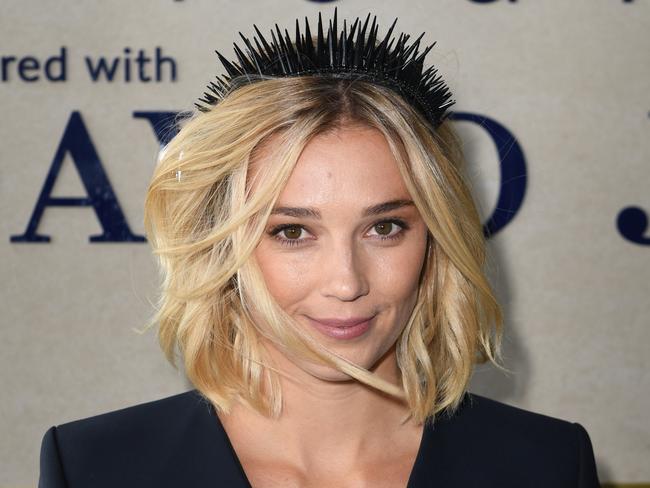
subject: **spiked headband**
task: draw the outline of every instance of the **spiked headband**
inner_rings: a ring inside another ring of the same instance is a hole
[[[353,22],[349,34],[345,20],[340,33],[337,28],[336,8],[325,37],[322,20],[319,12],[317,36],[314,43],[307,18],[305,18],[305,33],[301,33],[297,18],[295,26],[295,39],[293,43],[287,30],[282,34],[277,24],[271,32],[271,42],[267,42],[255,24],[254,28],[259,38],[253,37],[254,45],[240,32],[246,53],[234,42],[234,50],[238,61],[229,62],[220,52],[216,52],[227,73],[216,77],[216,81],[209,84],[208,89],[195,105],[200,110],[205,112],[224,98],[234,87],[232,80],[236,77],[238,85],[257,82],[263,77],[319,76],[349,79],[361,79],[393,89],[422,113],[435,129],[439,126],[448,115],[447,110],[453,103],[450,91],[433,66],[423,69],[424,58],[436,42],[418,53],[423,33],[409,45],[409,35],[403,33],[396,39],[392,35],[397,19],[394,20],[383,40],[377,43],[378,25],[374,16],[368,32],[369,14],[360,28],[360,17]]]

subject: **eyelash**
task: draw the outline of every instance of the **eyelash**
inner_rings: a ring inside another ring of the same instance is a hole
[[[297,224],[281,224],[272,229],[267,233],[282,245],[290,247],[300,246],[305,239],[287,239],[279,237],[279,235],[284,229],[297,228],[304,229],[304,226]],[[395,219],[388,219],[379,221],[373,224],[371,228],[383,223],[390,223],[395,224],[401,227],[401,230],[392,236],[384,237],[385,236],[380,236],[379,240],[383,241],[387,241],[399,239],[403,236],[404,232],[410,228],[404,220],[393,218]]]

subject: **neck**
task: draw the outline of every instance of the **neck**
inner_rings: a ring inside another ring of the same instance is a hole
[[[289,360],[272,346],[266,346],[275,366],[285,374],[279,375],[283,401],[282,413],[279,419],[270,419],[240,405],[233,410],[231,417],[240,426],[246,425],[245,429],[254,445],[258,446],[260,456],[268,458],[270,453],[293,464],[306,472],[316,469],[323,470],[323,459],[335,464],[338,471],[351,471],[365,460],[377,460],[391,443],[399,450],[401,445],[412,446],[414,437],[419,440],[422,427],[415,425],[411,419],[404,422],[409,412],[405,403],[354,380],[334,381],[321,379],[309,373]],[[393,384],[399,384],[399,373],[394,346],[381,359],[371,371]]]

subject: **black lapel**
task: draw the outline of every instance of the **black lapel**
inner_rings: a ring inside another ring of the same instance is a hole
[[[455,469],[449,459],[451,448],[468,441],[470,433],[459,428],[458,421],[466,410],[471,406],[471,394],[466,392],[457,409],[451,416],[446,413],[439,413],[433,423],[426,422],[421,443],[414,466],[408,481],[407,488],[444,487],[454,487],[458,486],[454,478]]]
[[[188,412],[189,416],[186,428],[187,442],[182,442],[181,464],[176,468],[191,473],[192,486],[203,487],[252,488],[243,469],[211,403],[196,390],[187,392],[189,404]]]

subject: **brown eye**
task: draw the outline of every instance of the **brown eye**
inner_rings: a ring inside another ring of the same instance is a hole
[[[383,241],[394,240],[402,238],[406,230],[409,230],[409,225],[404,221],[400,219],[392,219],[388,220],[385,220],[375,223],[372,228],[373,232],[376,232],[375,236],[378,240]]]
[[[393,223],[391,222],[381,222],[383,223],[376,224],[374,228],[375,228],[379,235],[389,235],[392,229]]]
[[[267,233],[282,245],[291,246],[297,246],[305,244],[305,241],[310,239],[300,236],[304,233],[309,236],[309,232],[301,225],[291,224],[283,224],[275,227]]]
[[[296,239],[300,237],[301,232],[301,228],[297,226],[292,226],[294,227],[287,227],[284,229],[282,231],[287,238],[292,239]]]

